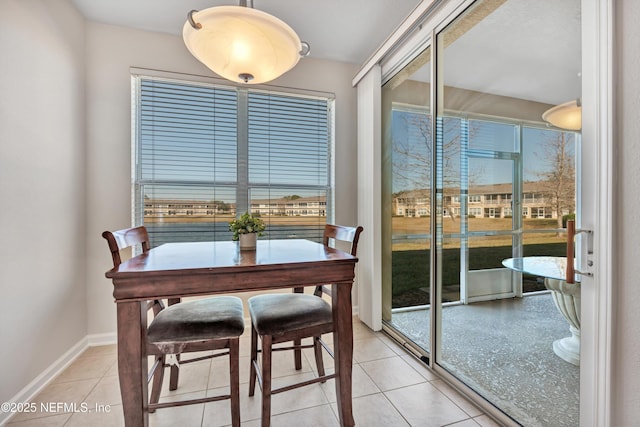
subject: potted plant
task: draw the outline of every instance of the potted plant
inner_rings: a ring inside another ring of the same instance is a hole
[[[233,241],[239,241],[240,249],[243,250],[255,250],[256,246],[256,236],[262,236],[262,232],[266,229],[264,222],[256,215],[245,212],[244,214],[229,223],[229,227],[230,231],[233,231]]]

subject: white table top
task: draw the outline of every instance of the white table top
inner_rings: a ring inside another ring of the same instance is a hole
[[[521,272],[547,278],[562,280],[566,280],[566,273],[567,257],[534,256],[533,257],[513,258],[506,259],[501,262],[506,267],[515,271]],[[579,277],[576,277],[576,281],[578,281]]]

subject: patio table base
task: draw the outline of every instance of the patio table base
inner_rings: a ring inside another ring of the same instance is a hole
[[[576,366],[580,365],[580,283],[567,283],[566,281],[547,278],[545,281],[545,287],[552,291],[553,299],[557,308],[569,323],[570,327],[571,336],[554,341],[553,346],[554,353],[564,360]]]

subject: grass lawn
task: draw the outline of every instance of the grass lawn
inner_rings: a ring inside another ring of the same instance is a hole
[[[422,250],[410,250],[394,251],[392,255],[392,308],[429,304],[429,264],[430,250],[424,249]],[[503,267],[501,263],[503,259],[512,257],[512,245],[502,246],[477,247],[469,249],[469,270],[477,270]],[[455,294],[459,288],[460,256],[459,248],[443,249],[442,280],[444,294]],[[524,248],[525,256],[566,256],[566,243],[548,243],[526,244]],[[525,291],[539,290],[535,279],[529,279],[525,285]],[[456,299],[454,297],[444,299]]]

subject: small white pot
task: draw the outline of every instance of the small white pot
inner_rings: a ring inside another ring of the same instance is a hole
[[[256,248],[257,233],[247,233],[245,234],[239,234],[239,242],[240,250],[255,250]]]

